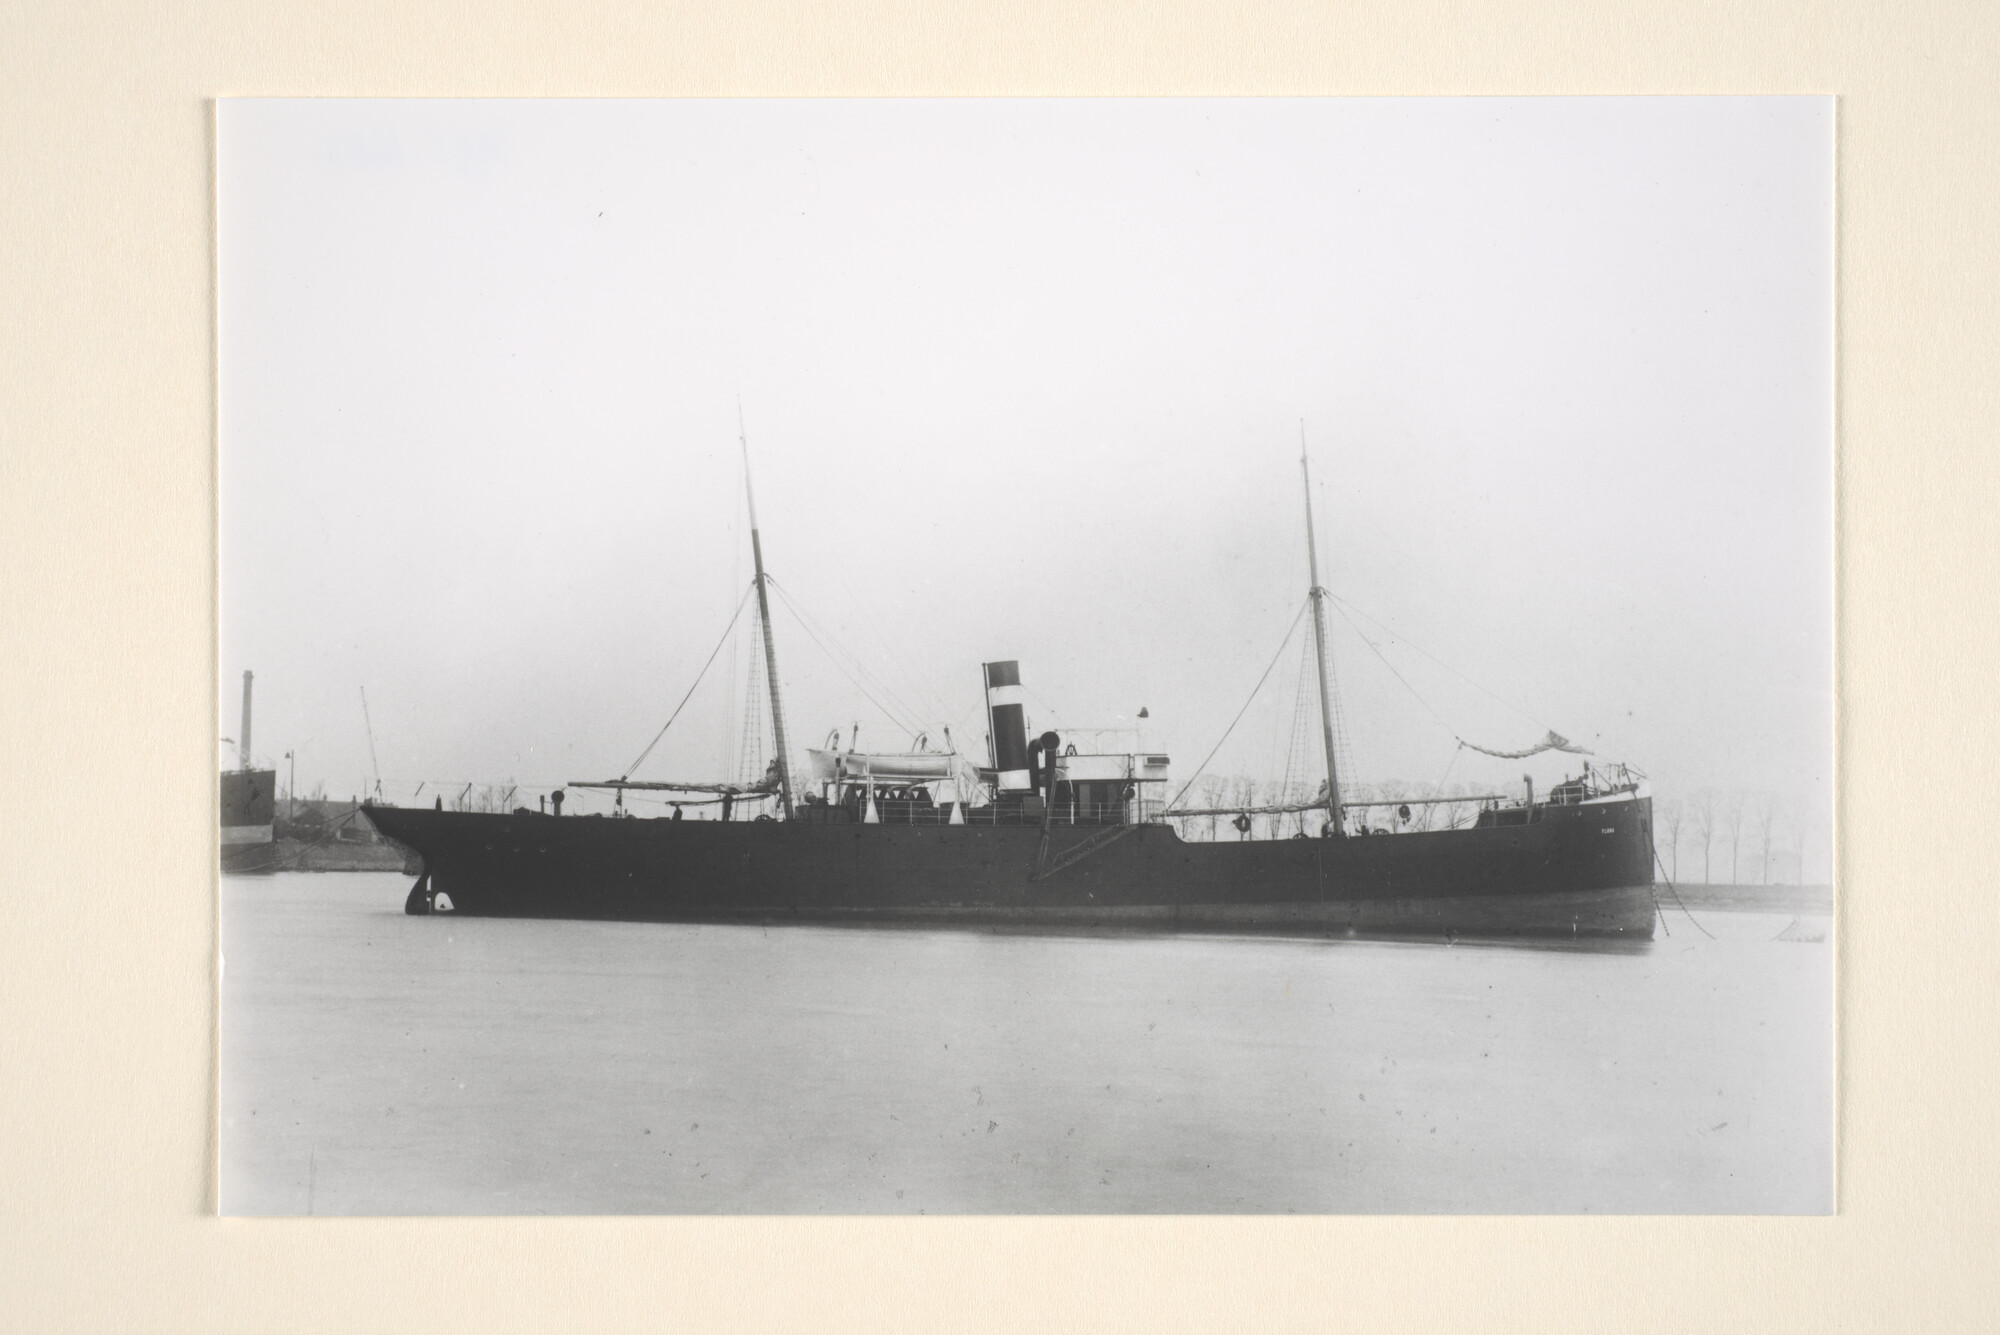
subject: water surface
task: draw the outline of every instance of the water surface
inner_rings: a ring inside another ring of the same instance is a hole
[[[1431,1212],[1818,1212],[1832,1208],[1832,953],[1821,918],[1697,911],[1712,940],[1676,910],[1651,948],[1621,951],[1257,938],[579,923],[404,916],[405,876],[296,873],[223,879],[222,1208],[228,1214]]]

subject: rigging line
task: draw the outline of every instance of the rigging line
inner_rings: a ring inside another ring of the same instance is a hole
[[[737,752],[737,761],[734,773],[739,781],[744,781],[762,767],[765,703],[768,692],[764,676],[759,670],[764,658],[757,636],[752,636],[746,680],[741,734]]]
[[[829,626],[814,617],[816,625],[851,661],[856,671],[868,678],[881,693],[891,698],[907,717],[921,719],[925,717],[942,718],[946,712],[921,683],[905,680],[895,684],[868,666],[868,662],[834,634]],[[880,655],[880,661],[906,661],[909,657],[908,652],[899,652],[890,646],[882,633],[865,620],[859,620],[859,632],[870,640]],[[793,609],[804,619],[807,613],[793,601]]]
[[[927,714],[934,719],[941,720],[949,716],[951,712],[947,697],[938,694],[932,682],[927,676],[902,677],[898,698],[904,701],[907,712],[918,715]],[[881,660],[905,665],[913,660],[913,656],[906,648],[898,650],[885,633],[871,623],[862,620],[861,630],[873,643],[883,656]],[[908,701],[913,697],[922,708],[908,711]],[[870,675],[882,679],[871,671]]]
[[[747,586],[721,638],[684,696],[666,722],[648,745],[624,772],[620,778],[628,778],[646,758],[664,736],[685,706],[726,643],[730,643],[733,629],[749,599],[751,589]]]
[[[878,674],[869,669],[863,660],[834,635],[831,629],[790,598],[788,591],[772,577],[772,585],[778,589],[786,604],[809,634],[825,636],[825,640],[816,641],[857,687],[867,691],[858,678],[866,677],[879,692],[894,702],[900,714],[875,701],[892,722],[913,734],[922,729],[909,727],[908,718],[921,719],[935,710],[934,703],[921,708],[912,707],[907,699]],[[838,649],[847,661],[843,663],[833,649]],[[826,640],[832,641],[832,648],[827,647]]]
[[[1038,695],[1024,685],[1021,688],[1025,697],[1041,709],[1045,711],[1052,725],[1066,732],[1071,731],[1070,725],[1059,716],[1056,710]]]
[[[774,585],[779,588],[780,597],[797,618],[802,629],[853,685],[895,725],[913,734],[918,730],[911,727],[908,722],[879,700],[820,638],[810,622],[782,588]]]
[[[1434,655],[1329,589],[1329,597],[1377,627],[1390,637],[1399,641],[1460,679],[1544,729],[1553,730],[1532,712],[1500,695]]]
[[[1311,720],[1320,712],[1317,692],[1312,689],[1313,658],[1311,645],[1301,636],[1301,649],[1297,666],[1291,736],[1288,740],[1286,768],[1287,782],[1296,773],[1301,784],[1310,783],[1306,777],[1310,763],[1309,741]],[[1352,773],[1352,764],[1345,764],[1346,771]]]
[[[1465,747],[1459,746],[1454,748],[1450,758],[1443,772],[1436,782],[1433,795],[1439,797],[1443,797],[1445,786],[1459,759],[1463,756]]]
[[[1336,609],[1363,642],[1422,706],[1458,741],[1463,742],[1456,731],[1402,675],[1371,640],[1359,628],[1336,598]]]
[[[921,716],[884,683],[868,671],[858,658],[833,636],[832,631],[810,616],[773,580],[783,602],[798,620],[801,627],[843,675],[895,726],[914,735],[922,729],[910,725],[909,718]],[[896,708],[892,709],[872,692],[862,678],[872,679],[875,689],[895,702]],[[830,648],[827,640],[834,640]]]
[[[900,684],[903,690],[892,690],[887,680],[866,667],[865,663],[842,643],[841,647],[848,652],[885,693],[893,696],[906,713],[918,717],[926,715],[941,719],[949,712],[934,694],[924,678],[904,679]],[[856,619],[860,633],[869,640],[880,655],[878,662],[908,663],[913,656],[905,649],[892,645],[877,623],[864,619]],[[921,708],[913,709],[908,702],[914,696]]]
[[[1253,702],[1270,674],[1282,657],[1311,600],[1303,600],[1281,644],[1242,707],[1211,751],[1162,811],[1162,815],[1171,815],[1173,807],[1177,805],[1214,757]]]
[[[1433,786],[1432,797],[1443,798],[1445,785],[1458,760],[1463,754],[1465,748],[1462,745],[1455,747],[1443,772]],[[1434,806],[1426,809],[1424,828],[1429,829],[1432,815],[1436,808]]]
[[[1294,789],[1294,775],[1298,773],[1303,781],[1303,771],[1300,767],[1301,754],[1306,748],[1306,717],[1309,709],[1307,686],[1308,668],[1311,643],[1301,636],[1301,652],[1297,670],[1294,674],[1293,709],[1287,734],[1283,776],[1280,784],[1278,801],[1282,804],[1294,801],[1297,796]],[[1304,831],[1305,811],[1297,812],[1298,830]],[[1274,829],[1281,828],[1283,818],[1278,816]]]
[[[907,717],[918,717],[930,710],[915,709],[885,680],[868,668],[863,660],[832,632],[831,628],[810,613],[796,600],[790,598],[788,588],[771,576],[771,582],[785,598],[788,606],[803,625],[807,625],[833,644],[828,651],[831,657],[833,648],[846,658],[842,669],[867,677],[878,691],[894,700],[897,706]],[[823,642],[821,648],[828,649]]]
[[[1304,716],[1307,706],[1307,659],[1311,651],[1311,643],[1306,641],[1302,643],[1302,650],[1297,670],[1292,675],[1293,708],[1283,733],[1284,755],[1282,774],[1279,787],[1282,802],[1291,800],[1293,778],[1305,737]],[[1274,727],[1273,759],[1267,766],[1267,772],[1275,766],[1278,735]]]

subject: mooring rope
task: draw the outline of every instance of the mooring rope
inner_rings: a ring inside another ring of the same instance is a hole
[[[1668,875],[1657,851],[1657,844],[1652,844],[1651,849],[1661,880],[1667,887],[1676,904],[1693,925],[1711,940],[1716,939],[1691,913],[1680,898],[1676,888]],[[1663,912],[1660,919],[1664,928],[1665,917]],[[1657,895],[1655,901],[1657,908]]]

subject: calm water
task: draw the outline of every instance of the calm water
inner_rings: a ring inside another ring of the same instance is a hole
[[[1777,938],[1791,915],[1698,913],[1710,941],[1674,911],[1667,936],[1640,953],[1332,941],[567,923],[405,917],[400,874],[297,874],[223,880],[222,1208],[235,1214],[973,1212],[1818,1212],[1832,1207],[1832,946]]]

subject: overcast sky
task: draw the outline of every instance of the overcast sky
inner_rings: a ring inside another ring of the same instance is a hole
[[[1767,791],[1824,811],[1832,784],[1832,100],[1824,98],[1285,101],[225,101],[220,108],[221,731],[234,736],[242,670],[256,670],[258,760],[296,749],[300,791],[362,792],[370,780],[365,685],[386,794],[406,802],[418,782],[516,780],[531,790],[625,771],[696,677],[751,577],[736,414],[747,424],[768,568],[823,636],[858,655],[889,713],[984,750],[979,663],[1018,658],[1036,728],[1116,725],[1149,708],[1148,741],[1185,777],[1221,736],[1281,644],[1306,591],[1299,424],[1313,452],[1323,583],[1365,615],[1330,632],[1357,780],[1544,782],[1566,763],[1455,759],[1457,741],[1520,748],[1549,728],[1649,772],[1662,796],[1706,786]],[[868,745],[908,742],[781,604],[774,623],[795,751],[859,720]],[[749,619],[639,777],[728,778],[749,664]],[[1213,768],[1276,777],[1287,764],[1303,641],[1295,638]]]

